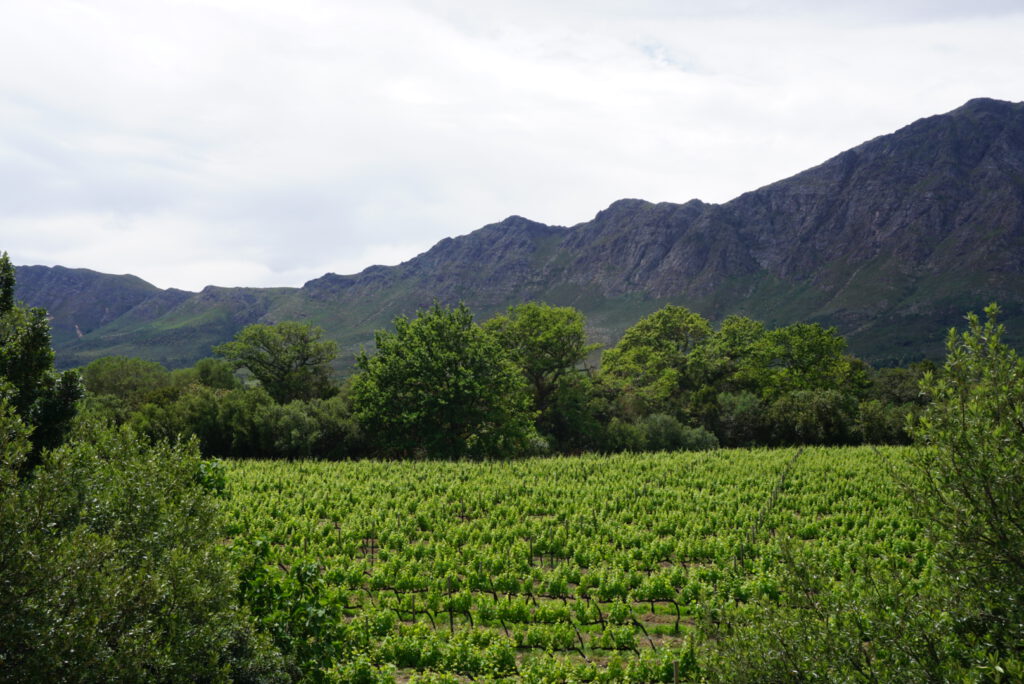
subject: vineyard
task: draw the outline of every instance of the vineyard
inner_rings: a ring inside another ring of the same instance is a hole
[[[696,623],[720,619],[750,603],[779,599],[777,572],[785,543],[816,545],[836,568],[854,567],[863,557],[891,554],[923,567],[927,555],[917,527],[905,515],[891,469],[900,462],[900,449],[810,448],[799,450],[752,450],[569,457],[480,464],[447,462],[234,462],[230,467],[227,517],[235,551],[244,557],[243,596],[260,619],[309,674],[344,679],[498,678],[660,681],[684,681],[697,675]]]

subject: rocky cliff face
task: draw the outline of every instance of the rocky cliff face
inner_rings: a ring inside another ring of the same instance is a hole
[[[837,325],[855,352],[875,362],[898,362],[939,355],[946,328],[959,323],[964,312],[996,299],[1006,308],[1012,328],[1024,327],[1024,104],[975,99],[951,113],[922,119],[894,133],[871,140],[812,169],[716,206],[695,200],[682,204],[619,200],[590,220],[569,228],[548,226],[515,216],[458,238],[446,238],[422,255],[395,267],[374,266],[356,275],[327,274],[295,290],[166,294],[140,281],[120,281],[118,291],[82,288],[64,301],[42,286],[44,273],[17,274],[25,301],[64,303],[50,308],[57,326],[66,326],[72,316],[85,336],[61,337],[58,360],[80,359],[119,347],[150,358],[151,329],[188,331],[207,325],[192,345],[179,343],[178,358],[163,358],[173,364],[193,361],[246,322],[305,318],[323,326],[349,350],[372,339],[372,331],[437,299],[447,304],[463,300],[483,317],[529,298],[578,307],[586,314],[596,337],[609,344],[642,315],[670,302],[685,305],[716,319],[738,312],[778,324],[807,319]]]

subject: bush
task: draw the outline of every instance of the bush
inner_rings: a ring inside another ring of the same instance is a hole
[[[689,427],[682,424],[674,417],[664,414],[653,414],[641,420],[638,426],[643,442],[643,447],[648,451],[675,451],[679,450],[694,451],[713,449],[719,446],[718,438],[701,427]]]
[[[909,488],[919,518],[930,522],[929,529],[940,550],[940,560],[956,587],[958,596],[974,604],[966,609],[980,642],[989,644],[995,656],[1015,658],[1018,665],[1024,656],[1024,359],[1002,342],[1003,326],[997,323],[998,308],[994,304],[986,309],[987,319],[983,324],[975,314],[968,315],[968,329],[959,334],[951,330],[947,342],[947,360],[940,372],[926,374],[921,388],[934,399],[911,430],[920,448],[914,452],[913,466],[923,477]]]
[[[875,398],[859,403],[856,433],[857,439],[863,443],[876,445],[887,444],[897,445],[910,443],[911,439],[906,427],[920,410],[915,404],[885,404]]]
[[[704,428],[684,426],[674,417],[664,414],[653,414],[635,422],[625,421],[617,417],[612,418],[605,433],[605,449],[610,452],[637,451],[698,451],[718,448],[719,444],[718,439]]]
[[[31,478],[19,483],[11,472],[26,455],[27,441],[19,422],[5,406],[0,413],[0,426],[9,439],[5,440],[0,519],[0,624],[5,625],[0,647],[0,681],[226,681],[230,678],[276,680],[284,679],[277,658],[235,601],[237,584],[223,546],[216,499],[207,487],[217,488],[217,475],[208,467],[204,473],[195,443],[150,445],[129,429],[90,428],[55,451],[47,453]]]
[[[719,393],[716,398],[717,410],[714,420],[714,431],[723,446],[736,447],[747,447],[764,442],[769,428],[765,423],[765,407],[760,398],[752,392],[742,391],[733,393]]]
[[[799,390],[786,393],[773,402],[768,410],[768,420],[772,427],[772,442],[779,445],[800,445],[805,444],[838,445],[852,443],[857,404],[853,398],[835,390]]]
[[[196,436],[204,455],[231,458],[298,459],[304,458],[341,459],[357,457],[363,452],[360,432],[347,400],[341,396],[307,401],[297,400],[280,405],[261,387],[229,391],[212,389],[204,386],[194,386],[176,401],[165,405],[148,404],[131,416],[131,424],[139,431],[154,439],[176,439],[180,436]]]
[[[610,452],[641,451],[645,449],[645,437],[642,430],[638,424],[613,417],[607,426],[605,438],[605,449]]]

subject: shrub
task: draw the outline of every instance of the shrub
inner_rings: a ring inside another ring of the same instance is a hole
[[[719,393],[716,398],[717,412],[714,421],[714,432],[723,445],[731,447],[753,446],[764,441],[768,430],[765,421],[765,406],[757,395],[747,390],[733,393]]]
[[[0,647],[0,681],[226,681],[230,678],[281,680],[284,674],[274,654],[236,602],[236,581],[225,549],[219,544],[221,529],[214,490],[219,477],[209,466],[203,471],[196,443],[150,445],[128,428],[82,428],[82,434],[46,455],[30,479],[19,482],[10,475],[28,446],[20,423],[5,406],[0,413],[0,426],[11,439],[5,440],[0,519],[0,624],[5,625]]]
[[[717,437],[701,427],[689,427],[682,424],[674,417],[664,414],[653,414],[642,419],[638,426],[643,442],[643,446],[647,451],[676,450],[697,451],[717,448],[719,444]]]
[[[784,394],[772,403],[768,410],[768,420],[772,427],[772,440],[775,444],[786,445],[815,444],[828,445],[850,444],[856,417],[856,403],[853,398],[836,390],[798,390]]]

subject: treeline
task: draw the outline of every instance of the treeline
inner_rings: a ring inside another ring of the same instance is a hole
[[[526,302],[479,325],[465,305],[452,308],[435,305],[412,318],[396,318],[393,331],[378,331],[373,352],[358,355],[356,373],[341,384],[332,381],[331,363],[339,352],[318,327],[295,322],[249,326],[192,368],[168,371],[157,363],[121,357],[101,357],[80,370],[88,393],[84,412],[159,439],[196,435],[205,455],[234,458],[501,458],[534,453],[703,449],[718,447],[908,443],[907,420],[928,402],[917,387],[929,364],[878,370],[847,354],[845,340],[832,328],[800,323],[773,329],[747,317],[729,316],[716,328],[698,314],[672,304],[640,320],[591,367],[599,346],[586,343],[584,315],[573,308]]]

